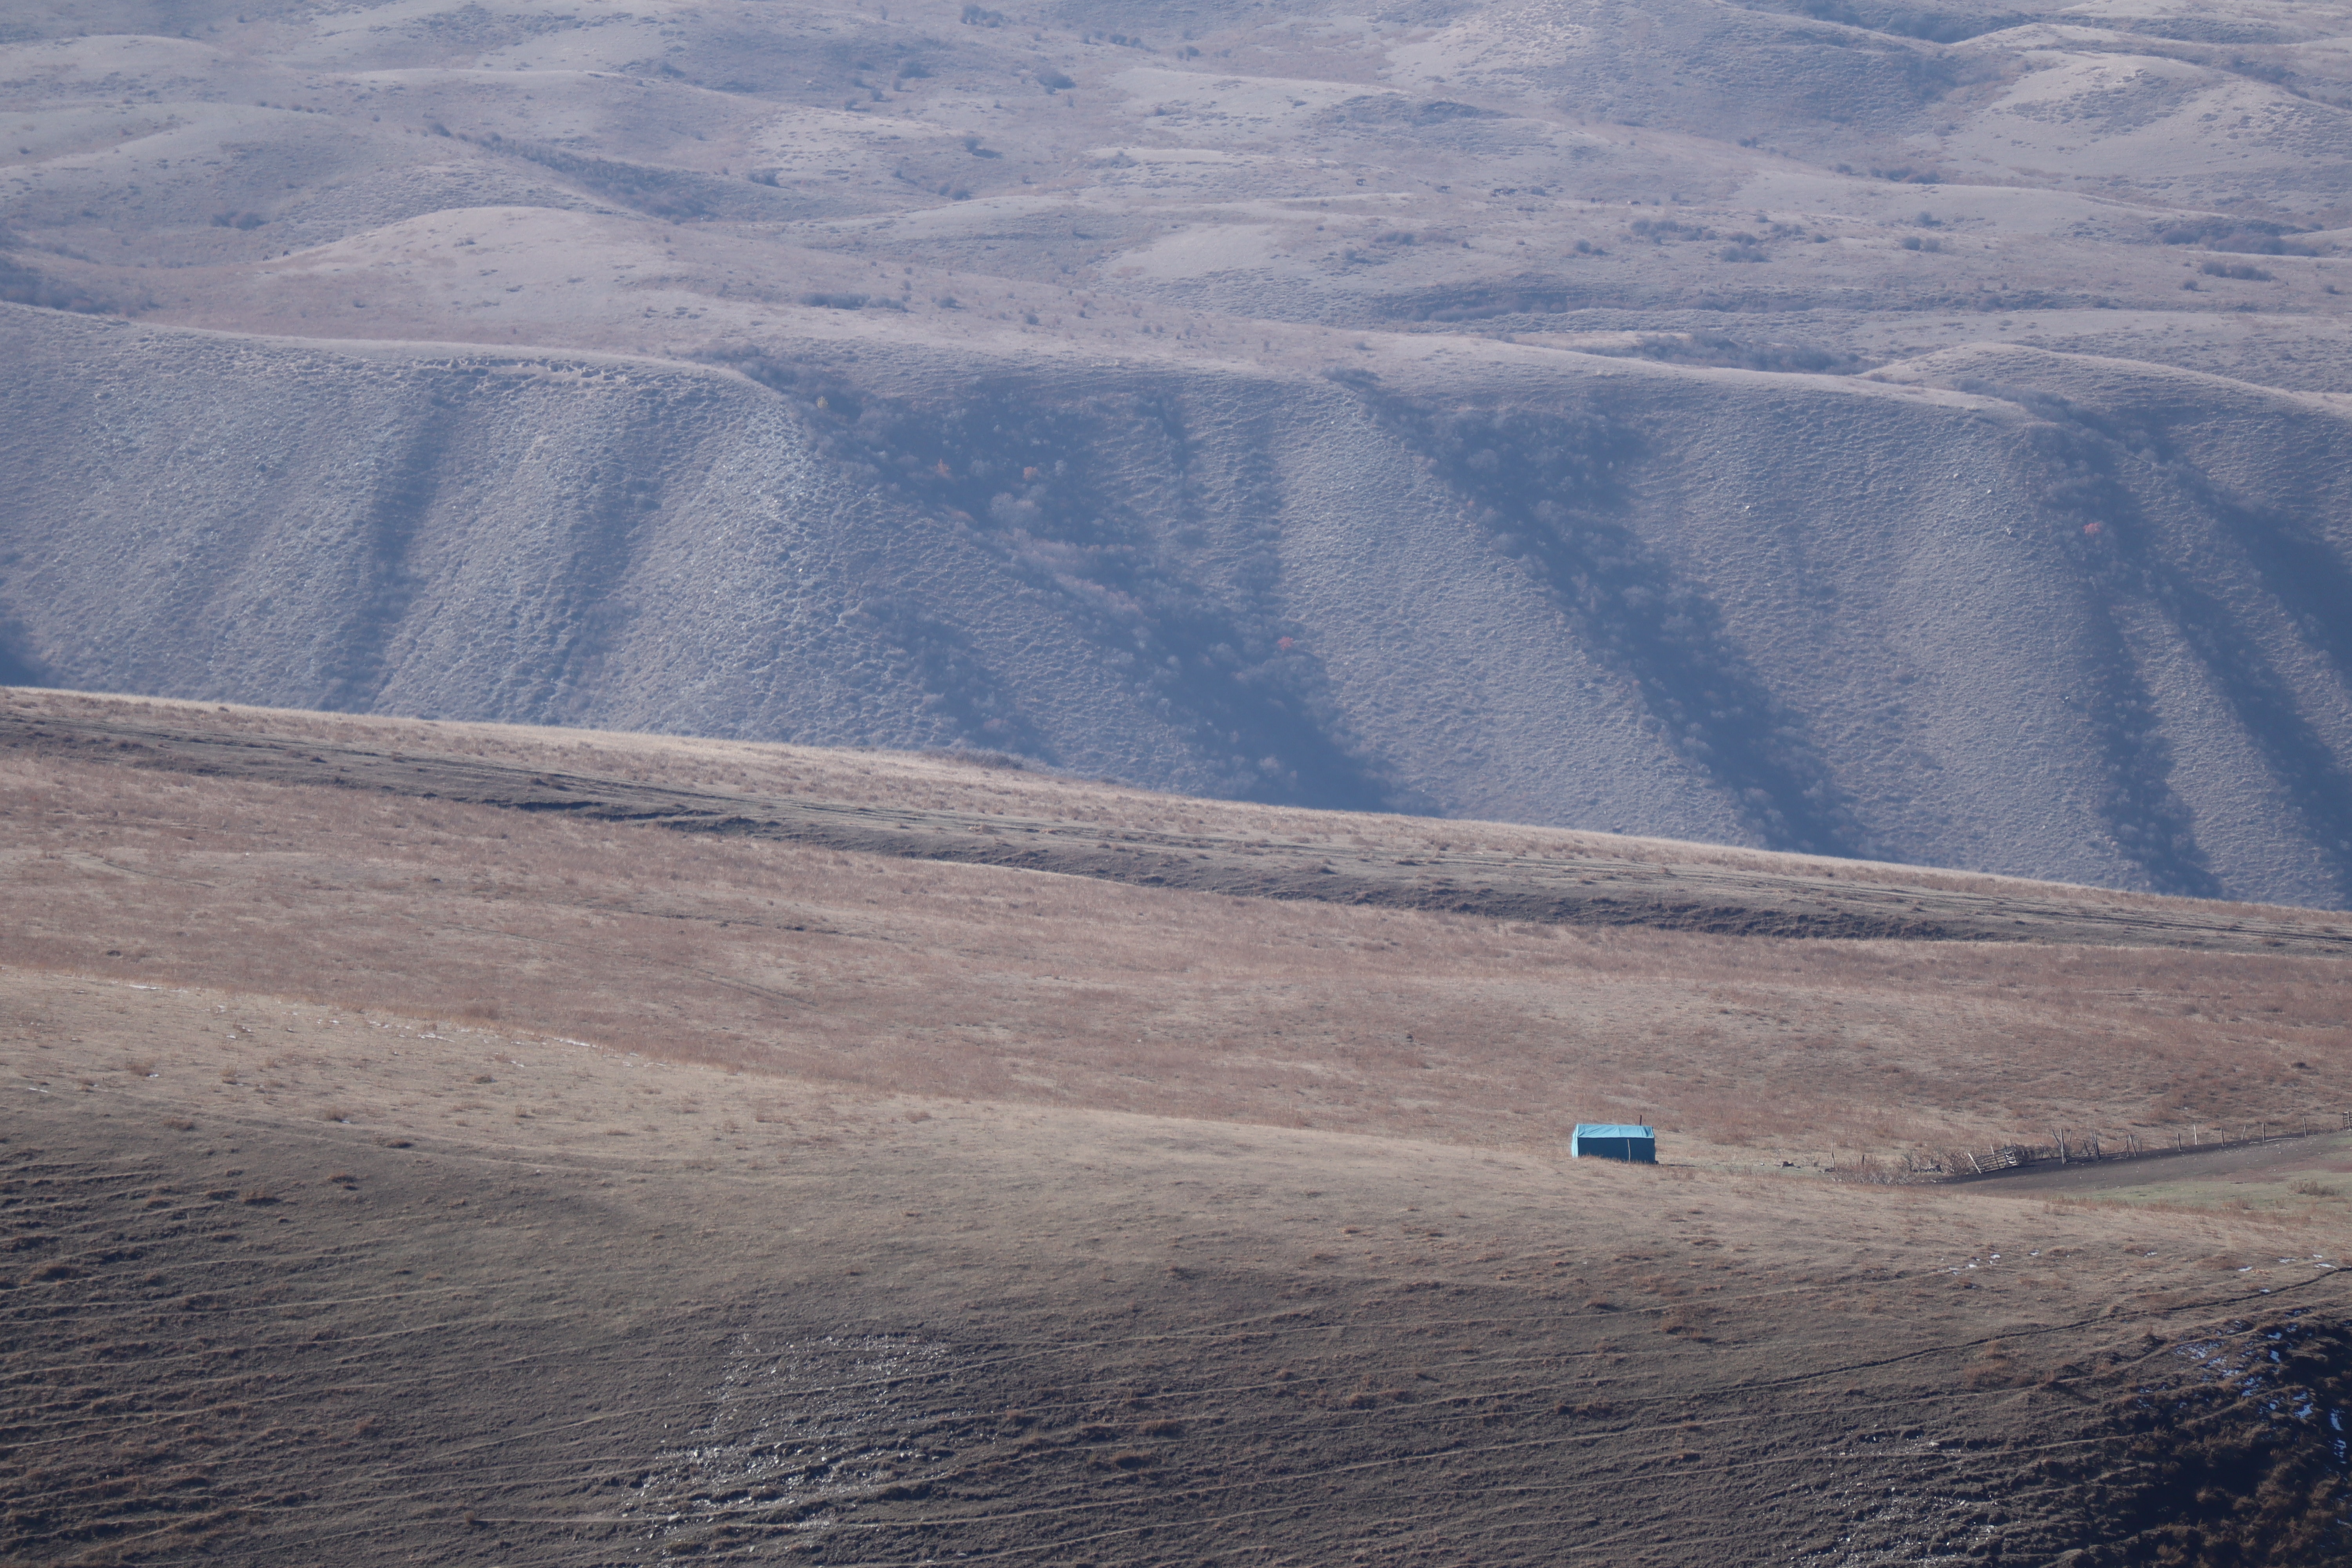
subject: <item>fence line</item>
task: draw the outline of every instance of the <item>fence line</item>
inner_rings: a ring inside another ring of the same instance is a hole
[[[2116,1162],[2195,1150],[2239,1147],[2283,1138],[2352,1131],[2352,1110],[2284,1120],[2261,1119],[2240,1123],[2190,1123],[2150,1136],[2137,1132],[2110,1133],[2066,1129],[2055,1131],[2048,1143],[2002,1143],[1981,1148],[1958,1148],[1903,1154],[1895,1163],[1883,1163],[1874,1170],[1866,1155],[1856,1167],[1832,1173],[1852,1179],[1885,1183],[1951,1181],[2036,1166]]]

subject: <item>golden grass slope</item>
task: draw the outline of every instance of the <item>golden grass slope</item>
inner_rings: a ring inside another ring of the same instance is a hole
[[[1576,1120],[1654,1119],[1684,1154],[1780,1167],[2072,1132],[2168,1141],[2175,1129],[2253,1122],[2328,1124],[2352,1101],[2351,968],[2334,957],[2061,944],[1796,941],[1578,927],[1124,886],[1100,879],[652,828],[320,784],[207,779],[102,758],[0,755],[1,862],[15,918],[0,935],[0,961],[20,967],[326,998],[455,1018],[511,1018],[609,1047],[869,1089],[1554,1150]],[[494,754],[593,774],[903,808],[1295,839],[1342,852],[1421,844],[1512,857],[1575,852],[1732,865],[1935,890],[1999,880],[1479,825],[1295,812],[1164,797],[937,759],[20,695],[10,700],[61,712],[159,713],[256,732],[368,735],[392,755]],[[2331,916],[2239,910],[2305,922],[2318,932]],[[2046,897],[2124,898],[2042,887]]]

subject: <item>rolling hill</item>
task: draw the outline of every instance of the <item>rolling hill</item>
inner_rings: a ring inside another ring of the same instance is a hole
[[[826,1562],[1883,1563],[2339,1561],[2345,1469],[2331,1426],[2352,1367],[2340,1325],[2347,1236],[2344,932],[2321,915],[1598,835],[1165,796],[975,760],[8,691],[0,763],[0,1202],[5,1552],[26,1563]],[[1946,1146],[2136,1136],[2149,1147],[2289,1130],[2314,1135],[1956,1183],[1886,1177]],[[1878,925],[1687,930],[1674,888],[1761,912],[1905,908]],[[1660,1126],[1658,1167],[1566,1158],[1574,1121],[1630,1114]],[[1478,901],[1590,879],[1591,900],[1534,917]],[[1458,900],[1368,899],[1427,869],[1460,885]],[[2026,941],[1954,931],[1993,911],[2035,921]]]
[[[2347,344],[2336,269],[2347,94],[2339,7],[1750,6],[1662,1],[1342,13],[1255,6],[861,7],[20,7],[0,41],[5,447],[0,673],[32,683],[340,710],[835,744],[990,749],[1150,786],[1285,805],[1440,813],[2336,909],[2352,899],[2352,546],[2345,533]]]

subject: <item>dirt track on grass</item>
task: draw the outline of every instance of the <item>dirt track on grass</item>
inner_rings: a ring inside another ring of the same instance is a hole
[[[2347,1169],[2341,1163],[2352,1157],[2352,1132],[2282,1137],[2227,1147],[2158,1152],[2139,1157],[2003,1173],[1962,1184],[1986,1191],[2024,1194],[2080,1193],[2254,1175],[2272,1171],[2311,1168]]]
[[[2352,955],[2352,933],[2330,915],[2158,900],[2071,888],[1986,891],[1928,886],[1892,867],[1786,874],[1582,849],[1572,859],[1423,850],[1412,855],[1208,832],[1153,832],[1059,816],[910,808],[866,801],[738,794],[566,771],[558,764],[430,750],[379,748],[341,739],[234,732],[147,704],[142,717],[91,711],[0,710],[0,745],[26,754],[94,759],[213,777],[340,787],[709,834],[751,837],[870,854],[1026,869],[1153,887],[1463,914],[1541,923],[1646,927],[1741,936],[2017,942]]]

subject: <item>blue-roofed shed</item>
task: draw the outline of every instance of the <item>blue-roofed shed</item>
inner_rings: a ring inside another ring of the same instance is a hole
[[[1645,1163],[1656,1163],[1655,1131],[1648,1125],[1622,1124],[1578,1124],[1571,1137],[1571,1157],[1596,1157]]]

